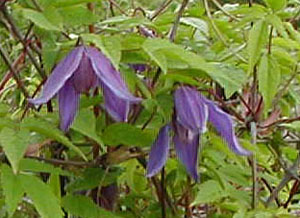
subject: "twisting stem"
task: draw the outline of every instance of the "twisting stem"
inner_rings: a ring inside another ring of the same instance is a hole
[[[151,21],[153,20],[167,8],[173,1],[174,0],[166,0],[166,2],[162,3],[162,4],[154,13],[150,19]]]
[[[300,153],[299,151],[298,156],[293,165],[288,169],[287,169],[283,178],[279,184],[273,191],[269,198],[268,198],[266,203],[266,207],[268,207],[271,202],[276,198],[279,192],[292,178],[299,179],[297,175],[297,171],[299,167],[300,163]]]
[[[254,210],[257,206],[258,198],[258,189],[257,170],[257,166],[256,157],[254,153],[252,156],[252,192],[252,207]],[[255,121],[250,123],[251,133],[251,142],[253,146],[256,146],[257,138],[257,129]]]
[[[170,41],[172,41],[172,43],[175,39],[178,27],[180,22],[180,18],[181,18],[186,7],[189,1],[190,0],[183,0],[183,1],[177,15],[171,30],[170,35]]]
[[[24,65],[20,66],[23,62],[24,63],[25,58],[25,54],[23,51],[19,56],[12,64],[13,70],[14,68],[17,74],[23,66]],[[0,91],[1,93],[7,83],[11,78],[12,76],[13,78],[13,74],[9,69],[5,74],[2,79],[0,83]]]
[[[9,57],[3,47],[0,44],[0,54],[2,57],[5,63],[9,68],[9,69],[11,72],[18,86],[26,98],[30,97],[29,96],[28,92],[27,91],[23,85],[17,73],[14,68],[14,67],[9,58]]]
[[[27,44],[24,38],[19,30],[10,14],[8,12],[6,7],[5,6],[1,8],[1,11],[7,21],[10,25],[13,32],[24,47],[25,48],[27,48]],[[44,80],[46,77],[46,75],[44,71],[39,65],[36,60],[33,54],[30,49],[27,49],[26,51],[28,55],[29,59],[30,59],[34,66]]]
[[[117,2],[114,1],[116,0],[107,0],[109,1],[111,5],[115,6],[122,14],[128,16],[128,15],[120,6],[120,4],[119,6]]]

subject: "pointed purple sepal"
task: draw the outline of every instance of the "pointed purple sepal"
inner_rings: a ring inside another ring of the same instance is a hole
[[[223,111],[211,101],[202,96],[208,107],[209,115],[208,119],[214,126],[218,132],[220,134],[227,144],[232,151],[239,155],[243,155],[247,156],[252,154],[251,152],[243,148],[239,143],[234,131],[233,121],[230,115],[228,114]]]
[[[92,66],[94,70],[94,71],[102,83],[106,85],[116,96],[132,103],[137,103],[141,101],[142,99],[134,96],[130,93],[122,77],[121,78],[120,72],[115,69],[108,58],[107,58],[100,52],[95,48],[91,47],[87,49],[89,57],[91,60]]]
[[[113,93],[107,86],[103,84],[102,86],[104,98],[104,101],[105,109],[107,112],[115,121],[120,122],[127,122],[130,108],[130,103],[127,101],[120,98]]]
[[[85,46],[81,61],[78,67],[72,76],[73,84],[77,92],[82,93],[87,93],[89,90],[97,85],[98,85],[98,78],[94,72],[91,62],[91,61],[88,56],[86,50],[88,49]]]
[[[186,86],[185,86],[178,88],[175,92],[174,98],[175,100],[176,118],[178,122],[186,128],[195,131],[202,133],[206,130],[206,123],[208,115],[208,111],[207,107],[203,101],[201,100],[200,95],[196,89]]]
[[[74,88],[71,80],[68,80],[61,90],[59,92],[58,97],[59,105],[60,123],[60,127],[63,131],[67,131],[74,120],[77,112],[79,101],[80,95]]]
[[[198,158],[199,138],[199,134],[194,134],[196,133],[191,132],[191,130],[185,130],[189,132],[186,134],[191,136],[191,138],[187,141],[180,137],[180,135],[176,134],[174,136],[173,140],[174,142],[177,155],[185,167],[190,176],[196,181],[198,181],[198,175],[197,170]]]
[[[170,128],[168,124],[160,129],[160,131],[156,140],[152,146],[151,149],[149,156],[149,161],[147,165],[147,172],[146,177],[151,177],[158,173],[163,167],[165,165],[169,152],[169,147],[170,141],[169,132]]]
[[[63,87],[66,82],[73,74],[77,69],[80,63],[83,54],[84,48],[83,46],[80,46],[71,51],[55,68],[52,73],[47,80],[44,86],[42,93],[40,97],[35,99],[29,99],[28,101],[33,104],[39,105],[47,102]]]

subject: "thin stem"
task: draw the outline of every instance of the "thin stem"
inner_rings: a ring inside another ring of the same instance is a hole
[[[24,48],[27,48],[27,44],[18,28],[15,23],[12,17],[8,12],[6,7],[5,6],[1,8],[1,11],[3,15],[7,21],[10,25],[13,32],[21,43],[23,44]],[[31,61],[36,69],[44,80],[46,77],[46,75],[44,71],[39,65],[36,60],[33,54],[30,49],[26,49],[28,56]]]
[[[117,5],[119,4],[114,1],[116,0],[108,0],[111,4],[117,8],[122,14],[128,16],[128,14],[122,9],[120,5]]]
[[[257,171],[257,163],[255,153],[253,153],[252,158],[252,195],[252,209],[254,209],[257,207],[258,197],[258,188]],[[255,121],[250,123],[251,131],[251,142],[253,146],[256,146],[257,140],[257,129]]]
[[[233,54],[241,61],[245,63],[248,63],[246,59],[241,56],[233,51],[232,50],[226,40],[223,36],[221,32],[215,23],[209,7],[208,2],[207,0],[204,0],[204,5],[206,12],[208,18],[211,25],[213,29],[216,34],[216,35],[219,39],[230,51]]]
[[[93,3],[88,3],[87,6],[89,10],[93,13],[94,13],[95,4]],[[91,33],[95,33],[95,28],[93,24],[91,24],[87,27],[89,27],[89,32]]]
[[[268,47],[268,54],[271,54],[272,43],[273,29],[273,25],[270,30],[269,38]]]
[[[192,213],[190,205],[190,198],[191,184],[191,180],[190,176],[187,176],[187,188],[185,196],[185,217],[190,218],[188,217],[192,217]]]
[[[24,62],[25,58],[25,54],[23,51],[19,56],[13,63],[12,66],[14,70],[15,68],[16,73],[18,73],[18,71],[23,67],[19,67],[20,64]],[[0,83],[0,92],[2,91],[7,83],[11,78],[12,76],[13,78],[13,74],[10,69],[5,73],[5,74],[2,79]]]
[[[36,0],[31,0],[33,4],[36,8],[38,11],[42,12],[43,10],[42,9]]]
[[[168,6],[174,1],[172,0],[166,0],[166,2],[163,2],[161,6],[156,10],[150,19],[152,21],[159,15],[164,11],[165,11]]]
[[[267,199],[266,203],[266,207],[268,207],[271,202],[276,198],[281,189],[283,189],[285,185],[287,185],[290,180],[294,178],[296,178],[298,181],[297,170],[299,169],[300,161],[300,154],[299,152],[297,158],[292,166],[288,169],[287,169],[283,178],[279,184],[273,191],[269,198]]]
[[[157,73],[155,74],[151,84],[151,86],[153,89],[158,80],[160,76],[162,71],[161,72],[161,68],[157,68],[159,69],[155,72]]]
[[[272,102],[272,105],[273,107],[277,105],[281,98],[286,92],[290,86],[290,85],[297,75],[299,74],[297,70],[297,66],[296,64],[295,71],[291,76],[286,82],[286,83],[281,90],[279,90]]]
[[[212,1],[219,9],[220,10],[226,15],[232,19],[238,21],[239,19],[232,15],[224,9],[220,3],[216,0],[212,0]]]
[[[189,0],[183,0],[180,8],[177,15],[171,30],[169,39],[170,39],[171,42],[174,42],[176,35],[180,20],[180,19],[182,16],[185,9],[188,4]]]
[[[162,214],[162,218],[166,218],[166,212],[165,197],[165,169],[163,166],[161,173],[161,191],[162,189],[161,198]]]
[[[20,78],[19,77],[19,76],[15,70],[13,65],[10,60],[8,55],[2,46],[0,44],[0,54],[2,57],[5,63],[9,68],[12,73],[12,75],[14,78],[18,86],[26,98],[30,97],[29,96],[28,92],[27,91],[23,85],[23,84]]]
[[[289,204],[292,200],[294,195],[298,192],[300,184],[300,182],[297,180],[296,180],[293,185],[291,190],[289,194],[289,196],[287,200],[284,204],[283,207],[286,208],[287,208]]]
[[[269,183],[268,183],[266,179],[263,178],[259,179],[263,182],[269,191],[271,194],[273,190],[273,189]],[[280,207],[280,202],[278,198],[276,196],[275,200],[278,207]]]

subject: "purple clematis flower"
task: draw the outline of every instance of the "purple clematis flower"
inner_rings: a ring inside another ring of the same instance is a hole
[[[102,87],[105,103],[105,107],[109,115],[116,121],[127,121],[130,105],[141,101],[141,99],[134,96],[130,93],[126,85],[119,72],[112,65],[109,59],[102,54],[99,50],[93,47],[83,46],[79,46],[70,52],[56,67],[46,82],[40,97],[35,99],[29,99],[30,103],[37,105],[43,104],[47,102],[57,94],[58,94],[60,121],[60,127],[63,131],[67,131],[75,118],[79,103],[80,93],[87,93],[90,89],[100,85]]]
[[[176,90],[174,95],[175,107],[175,118],[172,123],[172,128],[174,132],[173,143],[174,141],[175,148],[177,155],[186,168],[187,171],[194,180],[198,180],[197,166],[199,141],[200,135],[206,131],[206,123],[207,121],[211,122],[233,152],[239,155],[251,155],[251,152],[241,147],[235,135],[232,118],[211,101],[202,96],[196,89],[186,86],[182,86]],[[168,124],[161,128],[161,129],[156,140],[152,146],[149,156],[149,161],[147,167],[147,177],[151,177],[160,171],[165,164],[168,156],[170,141],[169,132],[171,128],[171,124]]]

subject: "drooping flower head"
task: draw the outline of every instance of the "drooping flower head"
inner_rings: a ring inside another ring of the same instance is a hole
[[[83,46],[79,46],[71,51],[55,68],[45,84],[41,96],[35,99],[29,99],[30,103],[37,105],[43,104],[47,102],[57,94],[58,95],[60,119],[61,119],[60,126],[62,130],[67,131],[75,118],[79,103],[80,93],[86,93],[92,88],[98,86],[102,87],[105,103],[105,108],[112,118],[117,121],[126,121],[129,112],[130,104],[141,102],[141,99],[133,96],[129,91],[119,72],[114,68],[109,59],[102,54],[99,50],[93,47]]]
[[[172,123],[172,128],[174,132],[173,142],[174,142],[176,153],[179,158],[192,178],[196,181],[198,180],[197,166],[198,156],[199,138],[201,134],[205,132],[207,121],[211,122],[221,136],[232,151],[239,155],[251,155],[250,152],[241,147],[235,135],[232,118],[211,101],[202,96],[196,89],[186,86],[182,86],[177,89],[174,94],[175,108],[175,117]],[[169,140],[170,123],[161,129],[156,140],[152,146],[149,156],[149,162],[147,166],[147,177],[151,177],[161,170],[161,169],[165,164],[169,151],[170,138]]]

